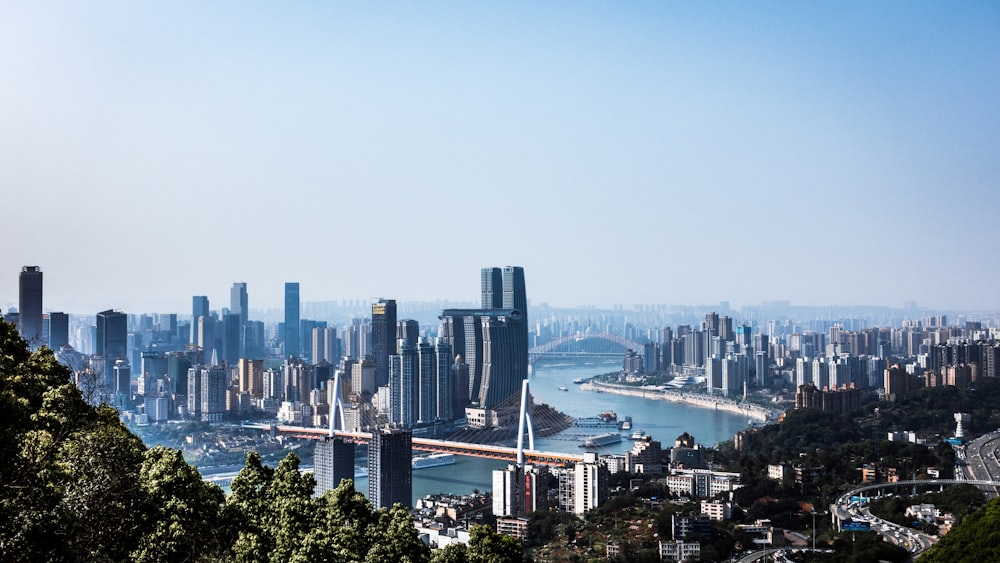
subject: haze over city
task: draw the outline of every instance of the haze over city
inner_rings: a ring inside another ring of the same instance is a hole
[[[0,24],[0,171],[7,239],[0,254],[0,309],[17,305],[17,271],[36,264],[45,272],[45,307],[68,311],[188,311],[192,294],[222,302],[233,281],[247,281],[253,307],[280,307],[284,281],[300,281],[303,301],[370,299],[477,301],[477,273],[484,264],[524,265],[532,302],[564,306],[649,303],[694,304],[786,299],[796,304],[883,304],[897,307],[910,299],[928,307],[979,309],[1000,307],[994,286],[1000,269],[989,253],[998,196],[1000,129],[1000,6],[991,2],[842,4],[754,3],[507,4],[496,6],[432,3],[167,4],[9,3]]]

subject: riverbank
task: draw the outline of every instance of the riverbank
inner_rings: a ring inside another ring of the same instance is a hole
[[[638,397],[655,400],[662,400],[737,414],[764,423],[775,421],[782,411],[748,403],[738,402],[734,400],[721,397],[699,394],[665,390],[658,387],[637,387],[592,381],[579,385],[581,390]]]

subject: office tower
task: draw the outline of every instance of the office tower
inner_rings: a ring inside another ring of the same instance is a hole
[[[141,364],[140,373],[159,378],[168,374],[168,365],[167,358],[164,352],[160,350],[150,348],[141,352],[140,360]]]
[[[231,288],[230,313],[235,314],[239,316],[239,325],[245,325],[248,321],[248,301],[247,284],[244,282],[235,282]]]
[[[417,347],[419,361],[418,380],[417,388],[418,392],[417,403],[418,403],[417,416],[418,423],[426,423],[433,422],[437,417],[438,404],[437,397],[437,382],[438,378],[437,361],[437,355],[434,346],[425,340],[419,343]]]
[[[126,410],[129,406],[131,395],[131,371],[129,363],[123,359],[117,359],[111,369],[112,374],[110,380],[114,386],[108,390],[109,394],[112,398],[112,404],[120,410]]]
[[[398,320],[396,331],[396,337],[397,343],[401,341],[405,341],[407,346],[416,347],[419,342],[419,325],[416,320],[408,319]],[[397,344],[396,354],[399,354],[399,345]]]
[[[373,358],[367,356],[360,360],[352,362],[350,366],[351,384],[353,393],[359,396],[370,397],[374,394],[377,388],[375,384],[375,363]]]
[[[376,387],[382,387],[388,384],[389,378],[389,357],[396,352],[397,341],[395,337],[397,329],[396,322],[396,300],[379,299],[378,302],[372,304],[371,336],[372,348],[372,355],[375,361],[376,371]]]
[[[441,335],[452,347],[453,353],[461,357],[463,362],[467,366],[468,386],[467,400],[463,402],[462,408],[467,405],[468,400],[477,401],[481,384],[482,374],[482,329],[481,316],[489,314],[489,310],[445,309],[439,318],[442,322],[441,329]]]
[[[209,301],[207,296],[192,296],[192,311],[190,343],[196,344],[202,339],[199,331],[198,318],[209,316]]]
[[[396,502],[408,507],[412,505],[412,452],[411,447],[412,435],[409,430],[396,427],[383,427],[373,431],[368,447],[369,492],[368,498],[375,509],[391,508]]]
[[[479,392],[479,404],[485,408],[492,408],[520,391],[521,381],[527,377],[528,369],[526,326],[518,309],[504,310],[504,314],[482,318],[483,368]]]
[[[220,357],[230,366],[235,366],[240,357],[240,340],[241,324],[239,315],[231,312],[222,316],[221,329],[218,339],[221,343]]]
[[[481,407],[492,408],[520,390],[520,381],[527,377],[528,363],[528,335],[527,304],[523,267],[506,266],[500,272],[499,281],[494,267],[481,270],[482,304],[491,308],[475,309],[445,309],[439,317],[442,322],[440,335],[452,348],[453,353],[461,357],[469,367],[469,384],[471,401],[478,401]],[[497,298],[498,280],[502,298]],[[502,308],[494,308],[498,303]]]
[[[527,304],[524,272],[522,267],[506,266],[502,272],[503,296],[502,307],[505,309],[516,309],[520,311],[524,317],[525,321],[525,331],[527,331]]]
[[[436,401],[436,418],[440,420],[454,420],[454,381],[452,377],[452,348],[444,339],[438,338],[434,350],[436,357],[435,364],[436,368],[434,382]]]
[[[97,324],[96,331],[95,353],[108,361],[108,365],[113,365],[115,359],[127,359],[127,315],[113,310],[106,310],[97,314],[96,319]]]
[[[481,270],[481,293],[482,291],[481,306],[482,309],[497,309],[504,308],[503,301],[504,297],[503,292],[503,273],[501,269],[496,267],[488,267]]]
[[[299,333],[300,315],[300,287],[298,282],[287,282],[285,285],[285,295],[284,318],[285,336],[284,355],[287,357],[291,356],[298,357],[301,353]]]
[[[328,436],[317,442],[314,454],[314,474],[316,481],[315,494],[320,495],[339,486],[343,479],[354,480],[354,471],[355,449],[354,444],[333,436]],[[334,414],[331,407],[331,416]]]
[[[64,346],[68,345],[69,334],[68,315],[62,312],[53,312],[48,314],[49,320],[49,333],[48,344],[49,348],[57,352]]]
[[[194,344],[198,346],[202,351],[202,361],[206,361],[212,357],[213,353],[216,349],[216,327],[215,318],[211,316],[206,315],[204,316],[199,316],[193,326],[197,328],[192,332],[196,332],[198,337]]]
[[[31,348],[36,348],[43,344],[42,321],[43,316],[42,311],[43,276],[39,266],[24,266],[21,271],[19,279],[19,294],[18,323],[21,335]]]

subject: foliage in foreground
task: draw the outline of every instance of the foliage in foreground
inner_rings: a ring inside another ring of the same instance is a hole
[[[119,421],[116,410],[106,406],[94,407],[84,401],[68,370],[45,348],[31,353],[12,324],[0,321],[0,560],[9,561],[219,561],[266,562],[347,561],[422,563],[431,561],[431,550],[420,540],[407,510],[401,506],[373,511],[369,501],[348,482],[316,499],[312,495],[316,483],[312,476],[299,473],[299,458],[291,453],[275,468],[266,467],[256,453],[250,453],[227,498],[218,486],[204,482],[196,469],[186,463],[178,450],[157,446],[148,448]],[[522,560],[520,545],[486,527],[473,528],[471,544],[438,551],[434,561],[503,563]]]

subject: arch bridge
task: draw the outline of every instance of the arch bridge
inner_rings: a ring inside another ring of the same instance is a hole
[[[563,336],[534,347],[529,350],[529,364],[533,365],[539,358],[548,357],[570,356],[575,357],[605,357],[616,358],[621,357],[630,349],[636,352],[639,356],[644,356],[644,345],[630,339],[621,336],[603,333],[578,333],[573,335]]]

